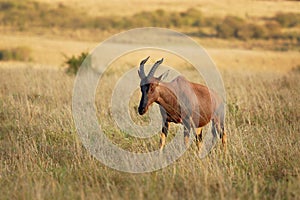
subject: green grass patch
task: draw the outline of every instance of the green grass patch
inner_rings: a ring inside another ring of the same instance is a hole
[[[300,13],[278,13],[274,18],[282,27],[286,27],[289,28],[293,27],[300,26]]]
[[[82,52],[81,54],[76,56],[74,55],[73,55],[70,57],[65,56],[65,63],[67,66],[66,72],[69,74],[76,74],[80,67],[81,66],[88,55],[88,52]]]

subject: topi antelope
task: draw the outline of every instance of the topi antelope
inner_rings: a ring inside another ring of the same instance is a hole
[[[212,129],[214,134],[219,133],[223,146],[226,147],[226,135],[224,131],[224,105],[220,97],[215,92],[200,84],[190,82],[182,76],[178,76],[170,82],[162,82],[162,79],[167,75],[167,71],[158,77],[154,77],[154,74],[159,65],[164,61],[162,59],[156,62],[151,69],[147,76],[146,75],[144,69],[144,65],[150,57],[148,57],[140,63],[140,67],[138,73],[141,80],[140,87],[142,95],[138,109],[139,114],[142,115],[146,113],[150,105],[154,102],[159,104],[160,110],[162,117],[162,132],[160,135],[160,150],[164,149],[165,142],[168,132],[170,122],[176,123],[180,123],[184,125],[184,139],[185,145],[188,145],[190,129],[192,128],[196,128],[195,134],[198,150],[200,150],[202,139],[202,127],[206,125],[212,120]]]

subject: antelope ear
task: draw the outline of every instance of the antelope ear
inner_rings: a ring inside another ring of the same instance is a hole
[[[158,78],[160,81],[165,79],[168,75],[170,70],[167,70],[167,71],[160,75]]]

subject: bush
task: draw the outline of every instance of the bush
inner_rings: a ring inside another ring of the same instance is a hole
[[[166,12],[163,10],[159,9],[153,12],[141,12],[136,14],[131,17],[127,18],[125,18],[125,24],[129,24],[134,27],[148,26],[159,27],[170,27],[174,21],[173,19],[172,21],[172,13]],[[133,28],[131,27],[124,27],[127,28]]]
[[[213,27],[213,28],[217,27],[221,22],[223,20],[218,17],[207,17],[203,19],[203,26],[209,27]]]
[[[0,2],[0,9],[1,13],[0,18],[0,25],[7,25],[14,26],[20,28],[28,28],[34,26],[48,27],[79,28],[83,28],[92,18],[86,15],[82,17],[81,13],[74,15],[74,10],[61,4],[56,7],[52,7],[45,3],[36,2],[32,1],[19,1],[13,0],[11,1],[5,0]]]
[[[287,27],[294,27],[300,25],[300,14],[296,13],[278,13],[275,17],[275,19],[281,26],[289,28]]]
[[[237,38],[245,40],[253,38],[259,39],[257,38],[264,38],[266,36],[267,32],[266,28],[263,27],[258,25],[252,24],[246,24],[248,25],[242,26],[240,27],[237,32]]]
[[[203,25],[204,23],[204,19],[202,14],[199,10],[192,8],[189,9],[185,12],[181,13],[182,20],[184,25],[189,26],[198,26],[196,27]]]
[[[233,16],[227,16],[223,21],[221,24],[217,25],[216,29],[217,35],[217,37],[226,38],[234,37],[238,37],[238,32],[245,24],[245,22],[240,18]]]
[[[13,2],[3,1],[5,2],[0,2],[0,10],[3,11],[8,10],[14,7],[15,6]]]
[[[30,61],[32,60],[30,55],[31,53],[31,49],[27,47],[23,46],[24,47],[19,47],[8,49],[6,49],[0,50],[0,60],[7,61],[11,60],[20,61]]]
[[[235,38],[245,40],[254,38],[256,39],[260,38],[264,38],[268,35],[268,31],[265,27],[251,23],[246,23],[243,19],[236,17],[231,16],[227,16],[223,21],[222,23],[216,26],[216,29],[217,37],[226,38]]]
[[[191,8],[193,9],[188,9],[187,11],[179,13],[175,12],[167,12],[163,10],[159,9],[153,12],[150,12],[144,11],[136,14],[131,17],[127,17],[122,19],[123,23],[123,28],[130,28],[143,26],[164,27],[172,27],[193,26],[202,26],[204,23],[204,19],[201,12],[198,10]]]
[[[79,68],[85,59],[88,55],[88,53],[86,52],[82,52],[80,55],[76,56],[67,57],[65,56],[66,59],[65,64],[69,65],[68,66],[67,70],[65,71],[69,74],[76,74]]]
[[[160,26],[159,21],[159,15],[154,13],[155,12],[147,12],[143,11],[143,12],[138,13],[132,16],[133,17],[125,18],[126,25],[127,24],[129,24],[134,27],[151,26]],[[132,28],[130,27],[124,27],[127,28]]]
[[[279,37],[278,35],[278,38],[285,39],[286,39],[297,42],[298,44],[300,41],[300,36],[298,32],[284,32],[286,33],[282,33]]]
[[[267,32],[267,37],[270,38],[275,38],[279,36],[280,34],[281,36],[281,27],[279,23],[275,21],[270,21],[272,22],[267,22],[265,25]]]

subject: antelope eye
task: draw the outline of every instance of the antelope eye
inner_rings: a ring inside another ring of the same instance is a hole
[[[152,86],[150,86],[149,91],[151,93],[153,93],[154,89],[154,87]]]

